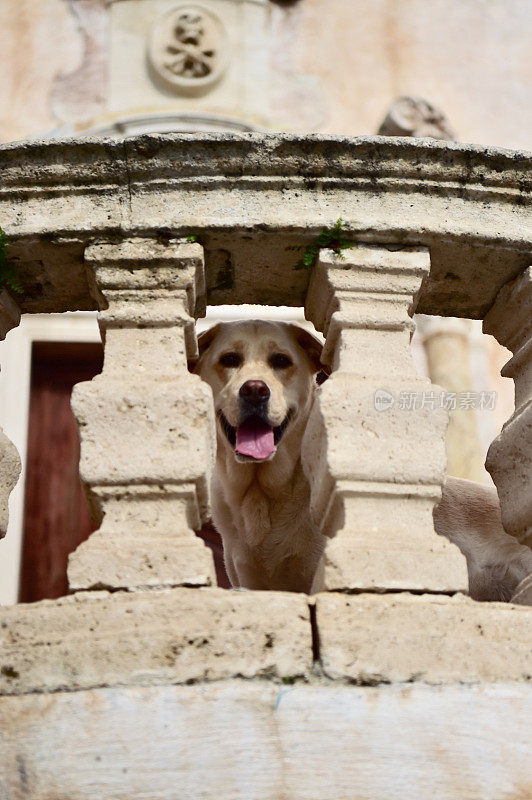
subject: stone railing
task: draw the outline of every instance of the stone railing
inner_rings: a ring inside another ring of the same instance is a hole
[[[243,796],[234,787],[246,784],[249,723],[264,753],[251,780],[283,773],[271,797],[418,796],[415,765],[405,765],[400,749],[381,762],[374,753],[371,775],[354,771],[351,745],[333,732],[290,734],[302,713],[319,713],[350,730],[349,714],[388,727],[386,705],[394,702],[426,763],[441,760],[443,773],[424,773],[423,786],[448,798],[464,796],[443,780],[447,762],[463,750],[463,740],[447,736],[451,718],[466,705],[473,738],[488,717],[500,766],[490,798],[511,786],[515,794],[532,781],[526,760],[517,772],[505,742],[523,743],[530,706],[530,609],[495,604],[482,606],[457,595],[468,586],[464,559],[455,547],[435,534],[431,515],[444,479],[446,412],[438,406],[438,389],[415,373],[409,353],[412,312],[484,318],[486,329],[515,352],[505,371],[516,380],[516,412],[490,450],[488,464],[499,490],[506,527],[517,539],[530,542],[532,527],[531,281],[530,159],[522,154],[439,143],[373,138],[356,140],[244,136],[148,136],[124,142],[58,142],[1,148],[0,216],[23,286],[21,312],[99,309],[106,356],[102,375],[74,389],[73,407],[81,433],[81,471],[102,526],[71,556],[68,575],[74,598],[2,610],[0,688],[0,714],[11,720],[35,713],[53,746],[45,769],[42,754],[48,746],[11,721],[9,743],[0,746],[1,778],[14,798],[24,779],[27,796],[38,798],[53,788],[60,796],[100,797],[103,790],[81,775],[101,742],[90,743],[61,770],[55,756],[78,727],[98,725],[104,750],[120,739],[120,709],[134,709],[139,731],[109,769],[105,791],[113,795],[162,797],[171,780],[207,781],[206,796]],[[331,539],[322,565],[326,591],[313,599],[287,594],[225,593],[215,587],[211,554],[193,533],[209,515],[208,483],[213,460],[214,422],[209,390],[186,367],[197,351],[194,322],[209,302],[305,306],[307,316],[326,337],[324,356],[333,374],[321,389],[305,437],[303,453],[314,518]],[[217,753],[213,780],[203,773],[205,741],[197,740],[197,758],[186,759],[177,735],[184,706],[189,731],[216,725],[231,731],[231,759]],[[295,269],[301,250],[340,218],[352,245],[343,260],[323,250],[312,270]],[[332,746],[347,768],[328,783],[311,768],[314,749]],[[278,683],[297,683],[277,733],[269,733]],[[399,766],[408,775],[399,795],[378,788],[381,766],[391,773]],[[156,780],[138,767],[149,721],[152,752],[160,768]],[[421,392],[436,399],[414,414],[402,408],[397,398]],[[472,796],[483,796],[477,758],[472,756],[466,771]],[[62,690],[85,690],[101,704],[84,706],[83,693],[63,708]],[[160,703],[175,706],[170,739]],[[55,712],[32,694],[53,692]],[[388,683],[409,684],[410,695],[398,697]],[[247,723],[238,714],[238,702],[254,706]],[[197,688],[176,685],[206,681],[199,709]],[[242,761],[235,775],[228,766],[234,757]],[[24,778],[17,758],[24,751]],[[491,684],[512,682],[501,691]]]

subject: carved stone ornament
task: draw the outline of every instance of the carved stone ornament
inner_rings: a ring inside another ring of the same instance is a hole
[[[446,140],[454,140],[456,136],[442,111],[422,98],[411,96],[404,96],[398,98],[394,101],[378,131],[379,135],[425,137]]]
[[[215,14],[199,5],[184,4],[171,9],[156,20],[151,33],[149,45],[149,57],[151,65],[157,75],[168,86],[184,93],[194,93],[210,87],[221,77],[226,68],[228,55],[228,39],[226,31],[221,21]]]

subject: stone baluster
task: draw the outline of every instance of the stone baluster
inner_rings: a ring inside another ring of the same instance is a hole
[[[329,251],[323,251],[312,275],[306,301],[306,315],[326,336],[323,359],[334,370],[329,380],[321,387],[308,425],[303,448],[303,461],[311,486],[311,512],[323,533],[334,538],[328,543],[318,580],[329,590],[405,590],[449,593],[468,590],[466,561],[456,547],[435,533],[432,518],[433,507],[440,499],[445,467],[445,432],[449,415],[442,406],[440,389],[416,373],[410,354],[411,318],[422,279],[429,271],[430,261],[427,249],[360,245],[349,250],[344,261]]]
[[[500,343],[512,351],[513,355],[501,371],[501,376],[513,378],[515,384],[515,412],[489,448],[486,466],[496,484],[501,505],[503,525],[508,533],[516,537],[519,541],[532,547],[532,266],[522,274],[501,288],[493,305],[485,317],[483,327],[484,332],[492,334]]]
[[[13,444],[0,428],[0,538],[4,537],[7,529],[8,517],[8,501],[10,493],[16,484],[20,473],[21,466],[18,452]],[[18,325],[20,321],[20,311],[17,304],[7,292],[3,290],[0,293],[0,340],[4,339],[10,329]]]
[[[81,446],[80,473],[89,490],[95,514],[103,520],[100,528],[70,556],[68,573],[71,590],[100,586],[118,588],[214,584],[215,580],[212,553],[194,533],[208,516],[208,481],[214,458],[215,438],[212,399],[209,388],[187,370],[187,359],[197,355],[194,315],[203,311],[205,303],[203,255],[201,246],[176,240],[165,243],[133,238],[118,244],[95,244],[86,250],[86,261],[94,276],[94,288],[100,300],[99,322],[105,346],[104,368],[100,376],[74,387],[72,406],[80,428]]]

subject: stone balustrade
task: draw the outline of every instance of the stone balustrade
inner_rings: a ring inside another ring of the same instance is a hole
[[[210,555],[192,534],[208,515],[208,482],[213,449],[213,419],[207,390],[185,367],[196,351],[194,320],[208,303],[253,302],[306,306],[307,315],[327,337],[324,355],[334,374],[321,390],[305,443],[315,520],[331,538],[326,560],[327,588],[455,592],[465,588],[464,561],[453,546],[435,536],[431,516],[443,480],[446,410],[429,406],[410,415],[398,400],[422,389],[427,396],[438,392],[414,373],[408,348],[412,312],[486,317],[485,327],[516,352],[506,371],[516,377],[517,414],[491,448],[488,464],[500,489],[506,528],[523,541],[530,536],[530,492],[511,502],[516,489],[531,480],[528,448],[530,303],[530,236],[514,208],[526,208],[525,155],[450,144],[374,138],[356,140],[246,136],[147,136],[125,141],[33,144],[4,147],[0,213],[24,289],[20,302],[21,312],[98,308],[105,346],[103,375],[75,389],[73,403],[82,438],[81,470],[102,526],[70,559],[71,588],[208,585],[214,580]],[[344,261],[323,250],[313,271],[296,269],[301,249],[338,218],[354,245]],[[4,329],[15,323],[18,310],[5,292],[1,318]],[[202,245],[184,241],[193,232]]]
[[[104,372],[89,384],[77,386],[72,399],[82,438],[81,470],[102,528],[70,558],[69,576],[71,588],[209,585],[213,580],[211,556],[192,533],[208,516],[208,485],[213,453],[213,417],[207,389],[185,366],[195,354],[194,318],[203,313],[206,303],[251,302],[305,306],[307,315],[327,337],[324,356],[334,374],[321,390],[304,443],[315,520],[331,539],[324,564],[328,589],[456,592],[467,587],[463,558],[453,546],[433,533],[432,510],[439,498],[444,474],[445,409],[432,403],[412,414],[401,400],[417,392],[436,397],[439,391],[415,374],[409,352],[412,312],[486,317],[485,327],[516,352],[506,371],[515,376],[518,400],[515,416],[492,447],[488,463],[500,490],[506,528],[523,541],[530,535],[530,492],[510,503],[516,488],[530,481],[527,432],[529,404],[529,237],[514,208],[526,208],[529,187],[522,173],[529,162],[524,155],[442,143],[373,138],[356,140],[213,135],[195,137],[149,136],[118,142],[57,142],[4,147],[0,218],[10,237],[10,252],[23,284],[21,312],[98,308],[105,345]],[[353,244],[345,261],[322,250],[313,271],[297,269],[301,249],[338,218]],[[1,321],[5,328],[16,323],[18,309],[5,291]]]
[[[523,543],[531,537],[531,293],[530,156],[433,141],[237,136],[146,136],[122,142],[31,143],[0,148],[0,219],[24,289],[19,304],[0,296],[0,324],[10,326],[21,313],[98,309],[106,356],[102,374],[74,389],[72,404],[81,432],[81,469],[100,528],[69,559],[70,598],[0,609],[0,725],[10,732],[0,743],[0,784],[8,797],[113,796],[169,798],[168,787],[179,784],[182,797],[195,797],[205,762],[210,766],[205,797],[255,796],[328,800],[353,793],[387,797],[464,796],[524,796],[532,781],[527,759],[531,694],[530,608],[480,603],[465,598],[466,572],[462,554],[434,532],[432,514],[444,477],[445,409],[438,404],[438,388],[416,374],[409,353],[412,312],[486,319],[484,327],[515,352],[505,371],[516,380],[516,412],[490,450],[488,464],[499,490],[506,528]],[[303,454],[314,518],[330,539],[323,561],[324,592],[312,597],[279,593],[228,593],[215,588],[211,554],[193,533],[209,515],[208,485],[214,449],[214,422],[209,390],[186,367],[196,354],[195,320],[209,302],[305,306],[307,316],[326,336],[324,357],[333,374],[321,388],[305,438]],[[343,259],[322,249],[312,270],[298,269],[302,251],[339,219],[351,244]],[[390,728],[399,719],[415,745],[416,764],[405,761],[405,750],[390,741]],[[343,769],[323,781],[321,754],[333,741]],[[2,461],[0,514],[17,471]],[[66,740],[101,730],[60,765]],[[371,771],[360,778],[351,758],[362,746]],[[430,401],[413,413],[402,400],[420,392]],[[120,741],[120,754],[105,763],[105,787],[96,767]],[[307,715],[316,714],[328,727],[316,737]],[[460,786],[448,776],[449,764],[459,764]],[[487,793],[484,760],[493,762]],[[124,733],[123,720],[134,718],[133,732]],[[390,777],[400,771],[404,778],[398,789]]]

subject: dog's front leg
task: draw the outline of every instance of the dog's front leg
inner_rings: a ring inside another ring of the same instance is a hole
[[[240,543],[234,546],[224,544],[224,549],[227,573],[233,587],[236,588],[244,588],[254,590],[266,590],[271,588],[268,577],[252,551]]]

